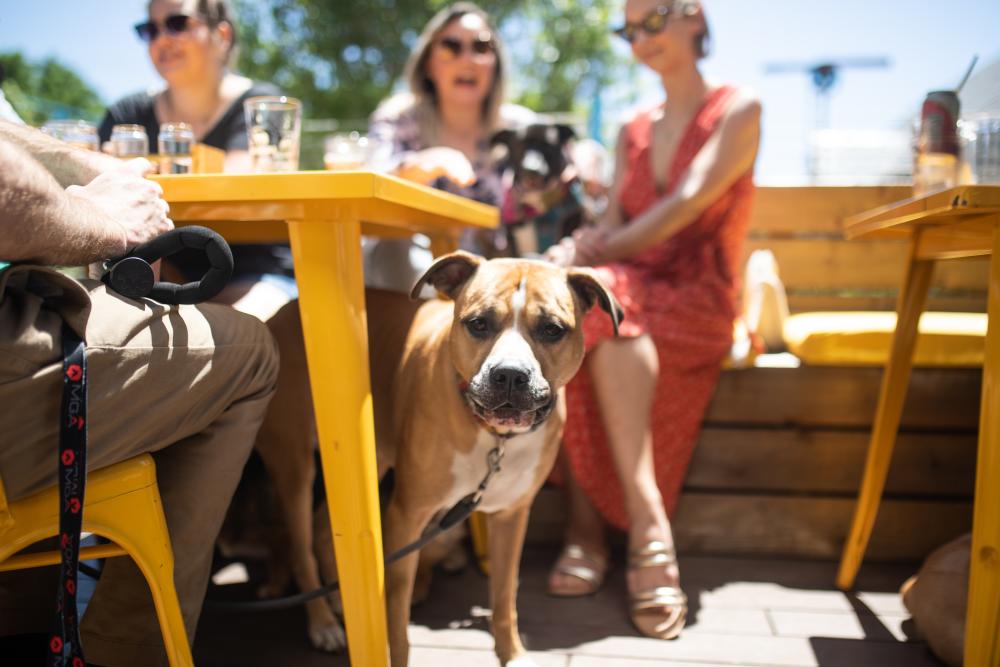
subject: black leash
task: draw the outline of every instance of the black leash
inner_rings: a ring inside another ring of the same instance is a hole
[[[61,556],[56,611],[48,646],[47,663],[50,667],[86,667],[79,635],[79,623],[76,600],[86,473],[87,424],[86,407],[87,385],[85,343],[73,329],[64,323],[62,329],[63,367],[63,388],[60,418],[58,478],[60,505],[59,549]],[[106,262],[102,281],[111,289],[131,298],[150,297],[168,304],[194,303],[214,297],[227,283],[234,267],[231,252],[224,238],[204,227],[189,227],[171,231],[137,247],[124,257]],[[200,281],[180,285],[155,281],[151,263],[187,248],[202,250],[212,266]]]
[[[466,519],[478,506],[491,478],[500,471],[500,464],[504,454],[504,447],[502,439],[498,439],[498,444],[487,455],[487,472],[475,491],[463,497],[448,510],[444,514],[441,519],[426,528],[419,539],[386,556],[383,562],[386,566],[420,549],[439,535]],[[311,591],[284,597],[265,600],[234,602],[207,599],[204,606],[219,611],[242,612],[259,612],[290,608],[336,591],[341,587],[338,581]]]

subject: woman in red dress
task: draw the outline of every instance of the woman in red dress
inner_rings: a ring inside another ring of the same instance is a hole
[[[631,620],[643,635],[667,639],[677,637],[685,622],[687,601],[681,589],[668,515],[673,511],[705,409],[730,346],[736,306],[738,268],[753,194],[752,172],[759,141],[760,102],[744,90],[707,81],[698,70],[698,61],[705,53],[708,31],[701,3],[694,0],[626,0],[626,25],[617,32],[631,43],[634,56],[661,76],[667,100],[653,109],[638,113],[619,133],[611,206],[596,228],[587,229],[553,249],[549,257],[559,263],[593,265],[619,299],[626,313],[618,339],[601,317],[588,317],[584,323],[588,360],[567,391],[568,418],[564,436],[563,469],[569,508],[566,545],[549,578],[550,593],[568,596],[591,593],[601,584],[608,561],[604,521],[628,531],[629,561],[627,576]]]

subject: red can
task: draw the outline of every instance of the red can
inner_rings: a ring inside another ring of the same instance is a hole
[[[959,156],[959,144],[957,126],[960,110],[960,104],[958,96],[955,91],[943,90],[928,93],[922,105],[921,115],[919,149],[920,153],[943,153]]]

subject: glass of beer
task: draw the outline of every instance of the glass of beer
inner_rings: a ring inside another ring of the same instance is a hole
[[[193,130],[188,123],[165,123],[160,126],[158,137],[159,169],[159,174],[181,174],[192,173],[192,146],[194,142]]]
[[[324,165],[327,170],[354,170],[363,169],[366,165],[368,154],[368,138],[355,131],[348,133],[338,133],[326,137],[324,141]]]
[[[282,96],[259,96],[245,100],[244,107],[248,136],[248,147],[252,160],[254,172],[286,172],[298,170],[301,130],[301,104],[298,99]]]
[[[50,120],[41,127],[42,132],[82,149],[99,151],[99,142],[97,128],[94,124],[87,121],[75,119],[67,120]]]
[[[118,124],[113,126],[110,139],[112,155],[122,159],[144,158],[149,155],[149,140],[144,126],[136,124]]]

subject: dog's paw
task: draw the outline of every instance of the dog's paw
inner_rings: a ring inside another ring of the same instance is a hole
[[[335,614],[342,617],[343,615],[343,604],[341,594],[339,590],[335,590],[326,596],[328,603]]]
[[[502,663],[502,667],[537,667],[537,663],[526,655],[522,655]]]
[[[344,630],[339,621],[335,617],[331,622],[310,624],[309,633],[310,642],[315,649],[328,652],[339,652],[346,647],[346,638]]]
[[[258,599],[271,599],[281,597],[284,592],[285,588],[283,585],[272,582],[266,582],[259,586],[256,591],[256,595]]]
[[[449,574],[456,574],[465,569],[469,562],[468,555],[463,545],[459,544],[454,548],[453,547],[439,564],[444,571]]]

